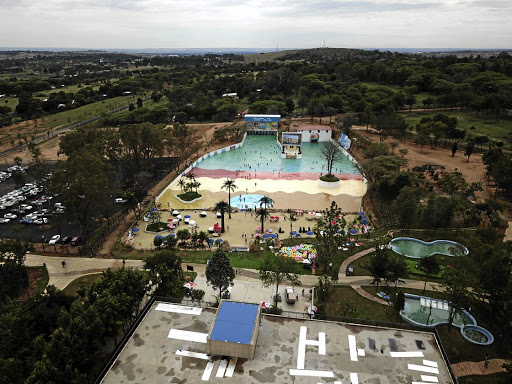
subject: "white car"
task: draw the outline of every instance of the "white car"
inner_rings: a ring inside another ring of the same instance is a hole
[[[61,237],[60,235],[55,235],[49,240],[49,244],[57,244],[59,241]]]
[[[120,198],[116,198],[115,201],[115,203],[122,204],[126,202],[126,199]]]
[[[18,216],[12,213],[8,213],[4,215],[4,218],[9,219],[16,219],[17,217]]]
[[[21,204],[20,207],[22,209],[27,211],[32,209],[33,207],[30,205],[25,204]]]
[[[38,225],[47,224],[49,220],[48,219],[43,217],[44,218],[39,218],[35,219],[33,223]]]
[[[0,224],[9,223],[10,221],[10,219],[6,218],[0,218]]]

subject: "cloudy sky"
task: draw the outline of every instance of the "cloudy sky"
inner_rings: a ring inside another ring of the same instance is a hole
[[[0,0],[0,23],[3,31],[0,40],[1,47],[120,48],[209,48],[218,47],[271,48],[275,47],[304,48],[324,46],[335,47],[377,48],[393,47],[400,48],[512,48],[512,0],[313,0],[54,0]]]

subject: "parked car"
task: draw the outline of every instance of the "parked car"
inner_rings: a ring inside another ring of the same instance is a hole
[[[33,221],[34,224],[40,225],[48,223],[49,220],[48,219],[43,217],[44,218],[38,218]]]
[[[81,239],[82,240],[80,236],[75,236],[77,237],[73,237],[71,241],[71,245],[73,246],[77,246],[81,243]]]
[[[115,201],[115,203],[120,204],[122,204],[126,202],[126,199],[120,198],[116,198]]]
[[[8,213],[4,215],[4,218],[11,219],[16,219],[17,217],[18,216],[12,213]]]
[[[289,304],[294,304],[296,300],[296,295],[294,291],[294,288],[290,287],[286,287],[285,289],[286,297],[286,302]]]
[[[35,221],[28,219],[24,219],[26,218],[20,220],[20,224],[31,224]]]
[[[72,239],[71,237],[67,236],[65,237],[63,237],[61,241],[61,243],[66,244],[70,243]]]
[[[60,240],[61,236],[59,235],[55,235],[49,240],[49,244],[57,244]]]
[[[0,224],[2,224],[9,223],[10,221],[10,219],[6,218],[0,218]]]
[[[64,208],[58,208],[54,210],[53,213],[56,214],[63,214],[64,212]]]

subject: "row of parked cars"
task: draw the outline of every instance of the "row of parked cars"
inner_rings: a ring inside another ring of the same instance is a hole
[[[60,235],[54,235],[48,240],[48,244],[52,245],[57,244],[66,244],[70,243],[72,246],[76,246],[80,245],[82,240],[80,236],[70,237],[62,237],[62,239]]]

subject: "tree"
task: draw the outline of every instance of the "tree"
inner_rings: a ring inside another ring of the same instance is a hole
[[[297,220],[296,219],[296,214],[294,210],[290,208],[288,208],[285,212],[288,218],[290,225],[290,238],[292,238],[293,226],[293,221]]]
[[[74,153],[65,161],[59,163],[56,169],[53,173],[50,183],[50,191],[55,194],[59,194],[60,201],[66,206],[66,210],[76,219],[82,229],[82,233],[88,243],[90,231],[90,224],[93,217],[97,213],[103,192],[108,188],[110,169],[102,160],[99,154],[86,147]]]
[[[225,212],[229,209],[229,204],[226,202],[222,200],[222,201],[217,202],[213,208],[213,210],[221,213],[221,233],[223,233],[225,232],[224,217]]]
[[[332,175],[332,170],[334,162],[338,161],[341,159],[342,155],[337,146],[334,142],[330,141],[327,142],[322,145],[321,150],[321,151],[323,159],[326,161],[327,165],[327,171],[328,175]]]
[[[222,183],[221,189],[226,189],[228,192],[229,218],[230,220],[231,218],[231,203],[230,205],[231,199],[231,192],[237,189],[238,188],[235,184],[234,180],[228,178],[223,184]]]
[[[262,261],[259,271],[260,280],[262,281],[263,286],[268,287],[275,284],[276,288],[274,297],[273,298],[273,307],[277,309],[277,296],[279,292],[279,286],[284,280],[288,280],[293,286],[301,286],[300,276],[296,272],[298,265],[293,259],[277,254],[268,253]]]
[[[431,255],[429,256],[425,256],[421,258],[420,259],[418,263],[421,270],[426,274],[425,277],[423,292],[425,292],[426,288],[426,284],[429,276],[433,275],[437,275],[440,271],[440,265],[439,261],[435,255]]]
[[[183,271],[181,265],[181,259],[173,250],[164,250],[156,253],[146,259],[145,268],[149,270],[153,287],[156,287],[152,295],[181,299],[183,295]]]
[[[454,142],[452,146],[451,153],[452,151],[452,157],[454,157],[457,150],[458,150],[458,146],[457,142]]]
[[[264,232],[264,221],[270,216],[270,212],[265,208],[259,208],[257,209],[256,210],[256,215],[255,217],[260,219],[261,221],[261,230],[263,234]]]
[[[449,318],[450,326],[453,322],[455,315],[461,311],[461,309],[469,304],[470,299],[473,295],[469,289],[470,287],[474,286],[472,276],[463,268],[455,268],[446,268],[442,275],[442,281],[440,284],[444,291],[449,295],[451,303],[451,308]]]
[[[474,151],[474,149],[475,145],[473,141],[469,141],[466,146],[464,155],[467,156],[467,162],[469,162],[469,159],[472,154]]]
[[[346,221],[339,206],[333,201],[328,209],[322,212],[322,217],[317,220],[317,223],[314,228],[314,232],[317,240],[317,261],[320,260],[324,268],[323,273],[326,274],[328,265],[334,261],[338,250],[338,246],[343,242],[345,238],[342,233],[346,230]]]
[[[274,205],[274,201],[269,197],[268,196],[264,196],[257,202],[260,204],[260,208],[262,206],[264,206],[265,209],[268,209],[268,207],[272,207]]]
[[[405,297],[404,292],[400,290],[395,296],[393,300],[393,305],[395,310],[397,314],[397,317],[400,318],[400,322],[401,322],[401,318],[400,313],[405,307]]]
[[[388,276],[388,265],[389,257],[385,245],[383,248],[383,239],[376,239],[375,244],[375,248],[376,252],[374,256],[370,260],[368,267],[369,272],[373,278],[373,283],[378,287],[380,282],[382,279],[386,280]]]
[[[206,267],[206,279],[208,284],[211,284],[214,290],[219,289],[219,302],[223,291],[230,286],[233,286],[233,281],[235,277],[234,269],[231,267],[229,259],[226,255],[222,250],[218,249],[214,254],[212,258]]]
[[[387,268],[388,272],[386,278],[388,282],[394,283],[395,293],[396,289],[398,283],[405,283],[402,279],[408,277],[408,271],[407,264],[403,257],[396,255],[394,255],[388,258]]]

